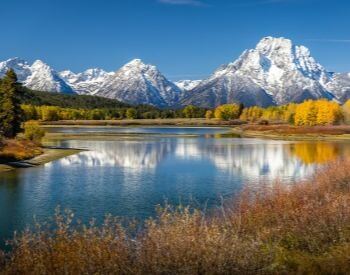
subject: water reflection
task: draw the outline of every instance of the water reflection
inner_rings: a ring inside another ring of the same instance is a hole
[[[175,146],[174,142],[169,142],[165,143],[153,141],[149,142],[131,141],[127,141],[115,142],[111,141],[101,142],[88,142],[71,142],[69,146],[78,146],[82,144],[84,148],[88,148],[88,151],[62,159],[59,163],[63,166],[77,165],[89,167],[119,167],[139,169],[153,169],[169,154],[174,151]]]
[[[210,162],[219,170],[240,176],[248,181],[254,180],[265,181],[278,178],[289,181],[300,179],[309,175],[315,170],[315,165],[324,163],[335,159],[346,153],[349,146],[340,143],[310,142],[300,142],[296,143],[253,139],[223,139],[201,138],[194,139],[188,138],[163,138],[161,139],[146,139],[141,142],[137,140],[105,141],[71,141],[68,145],[73,147],[82,145],[90,150],[85,152],[65,158],[59,161],[59,165],[66,166],[77,165],[83,167],[115,167],[154,171],[168,158],[172,158],[178,161],[187,160],[193,163]]]
[[[345,156],[349,150],[349,146],[344,146],[343,144],[339,143],[316,142],[312,142],[304,143],[306,142],[301,142],[290,146],[290,150],[291,154],[297,156],[303,163],[308,164],[322,164],[331,161],[335,160],[341,156],[341,155]]]

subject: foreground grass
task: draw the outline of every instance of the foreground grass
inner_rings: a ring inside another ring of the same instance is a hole
[[[174,209],[168,206],[160,210],[158,218],[146,221],[141,230],[132,223],[126,225],[115,218],[107,217],[103,225],[97,226],[92,221],[87,227],[73,222],[74,218],[70,212],[56,213],[54,230],[50,225],[38,225],[35,230],[28,230],[17,236],[12,240],[13,252],[0,260],[4,274],[296,274],[348,274],[350,267],[350,161],[343,160],[329,165],[308,181],[291,186],[287,186],[277,183],[273,186],[265,186],[257,190],[246,190],[229,205],[223,206],[220,211],[207,215],[202,211],[181,207]]]

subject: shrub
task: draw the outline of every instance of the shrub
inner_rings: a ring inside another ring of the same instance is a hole
[[[205,116],[207,120],[213,119],[214,117],[214,112],[212,110],[208,110],[208,112],[207,110]]]
[[[41,114],[42,120],[47,121],[55,121],[59,120],[59,108],[54,106],[43,106],[41,109]]]
[[[126,118],[129,119],[136,119],[137,117],[137,113],[136,109],[132,108],[128,108],[130,109],[127,109],[126,114]]]
[[[45,136],[45,131],[42,129],[37,121],[29,121],[24,123],[24,137],[29,140],[32,141],[39,143],[41,143],[42,138]]]

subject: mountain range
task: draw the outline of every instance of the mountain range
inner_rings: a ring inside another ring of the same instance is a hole
[[[236,61],[220,66],[211,76],[203,80],[185,80],[174,82],[167,79],[155,66],[146,64],[139,59],[135,59],[114,72],[107,72],[98,68],[89,69],[80,73],[75,73],[69,70],[58,72],[42,61],[38,60],[31,64],[19,58],[13,58],[0,63],[0,78],[4,75],[9,68],[14,69],[20,82],[29,89],[59,93],[93,95],[114,99],[131,104],[148,104],[159,107],[178,107],[191,104],[197,106],[211,108],[225,103],[240,102],[247,106],[257,105],[264,107],[274,105],[286,104],[290,102],[301,102],[307,99],[325,98],[343,103],[350,98],[350,73],[339,73],[329,72],[312,57],[308,48],[293,44],[291,40],[284,38],[264,37],[254,49],[245,50]]]

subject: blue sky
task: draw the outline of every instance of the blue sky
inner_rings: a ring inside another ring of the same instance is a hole
[[[2,24],[0,46],[0,61],[16,56],[32,61],[36,59],[41,59],[58,70],[69,69],[79,71],[92,67],[99,67],[109,70],[115,70],[133,58],[140,58],[149,63],[155,64],[171,80],[204,78],[221,64],[235,60],[245,48],[253,48],[263,36],[283,36],[291,39],[297,44],[302,44],[309,47],[314,57],[329,70],[343,72],[350,71],[350,1],[344,0],[161,0],[16,0],[7,1],[0,0],[0,17]]]

